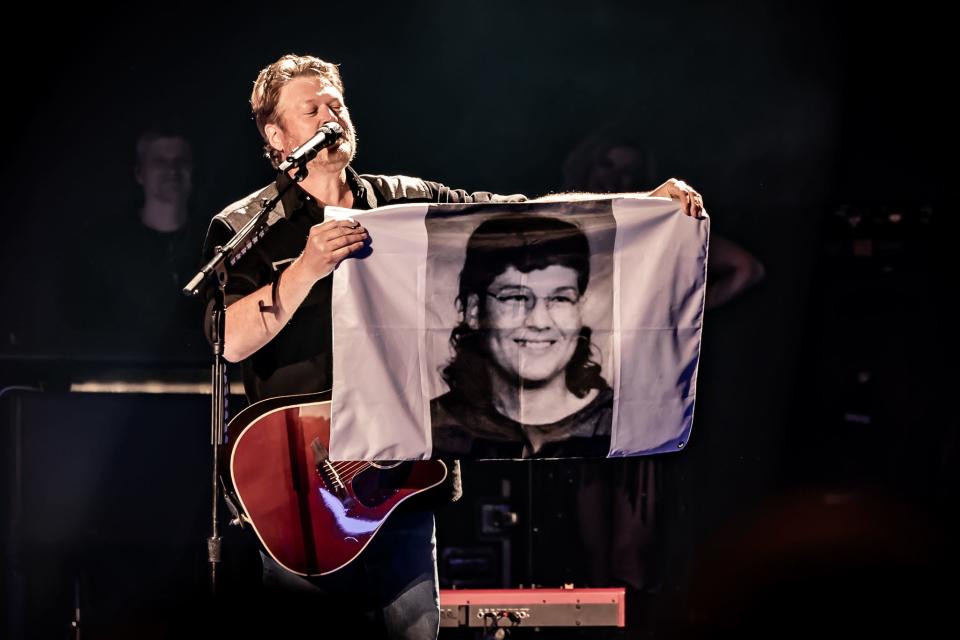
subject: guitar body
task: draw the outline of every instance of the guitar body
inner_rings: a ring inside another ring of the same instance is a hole
[[[265,551],[290,572],[306,576],[329,574],[346,565],[360,554],[393,511],[406,500],[442,483],[449,472],[443,461],[376,462],[372,461],[332,462],[327,457],[330,434],[329,392],[274,398],[249,405],[228,424],[227,473],[221,474],[229,496],[241,513],[241,518],[251,525]]]

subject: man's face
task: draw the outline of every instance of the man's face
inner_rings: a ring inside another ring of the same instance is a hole
[[[309,164],[310,168],[325,172],[339,172],[353,159],[356,144],[355,131],[341,93],[317,76],[308,75],[294,78],[280,90],[277,109],[278,123],[266,125],[265,130],[269,143],[286,157],[315,134],[320,126],[332,121],[337,122],[343,129],[344,133],[337,145],[324,149]]]
[[[623,146],[610,148],[603,157],[590,168],[587,178],[587,190],[593,192],[622,192],[637,191],[640,187],[643,169],[643,159],[639,151],[631,147]]]
[[[192,152],[189,144],[185,139],[177,137],[161,137],[141,144],[139,162],[135,175],[138,183],[143,187],[146,199],[173,204],[185,204],[192,190]]]
[[[470,327],[484,330],[489,353],[494,361],[508,376],[524,383],[541,384],[562,376],[575,351],[582,324],[581,309],[577,271],[569,267],[555,265],[524,274],[511,266],[491,283],[486,293],[485,305],[487,312],[482,320],[476,306],[480,301],[473,295],[467,310]]]

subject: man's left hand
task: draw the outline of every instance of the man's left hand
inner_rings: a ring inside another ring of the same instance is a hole
[[[680,202],[685,215],[700,218],[705,210],[702,196],[694,189],[684,181],[672,178],[647,194],[649,197],[667,197]]]

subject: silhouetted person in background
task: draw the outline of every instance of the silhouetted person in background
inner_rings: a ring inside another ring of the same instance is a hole
[[[636,604],[637,594],[658,592],[662,582],[657,534],[658,530],[658,501],[663,476],[658,456],[601,460],[584,460],[575,462],[580,472],[577,501],[581,538],[585,547],[587,568],[591,587],[626,586],[631,593],[626,601]],[[634,190],[657,172],[655,154],[615,131],[601,130],[581,141],[563,163],[564,191],[621,192]],[[731,300],[761,280],[764,275],[763,264],[733,242],[711,233],[708,263],[706,309],[713,309]]]
[[[186,131],[177,122],[156,122],[140,130],[136,140],[133,173],[138,192],[134,204],[122,206],[84,225],[71,265],[85,275],[79,286],[74,278],[65,275],[68,296],[80,296],[81,323],[73,329],[97,357],[145,362],[181,358],[202,358],[208,350],[196,317],[197,303],[184,297],[180,290],[200,266],[195,247],[202,241],[207,222],[190,213],[194,187],[194,150]]]
[[[656,173],[656,160],[652,152],[623,136],[603,131],[584,139],[568,156],[563,166],[564,190],[604,193],[637,191],[641,184],[648,183]],[[714,309],[731,300],[762,280],[764,276],[763,264],[743,248],[713,232],[710,239],[706,301],[706,309]]]

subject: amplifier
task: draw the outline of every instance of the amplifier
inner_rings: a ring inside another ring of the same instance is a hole
[[[513,626],[536,627],[623,627],[625,623],[625,588],[543,589],[457,589],[440,591],[440,627],[508,627]]]

